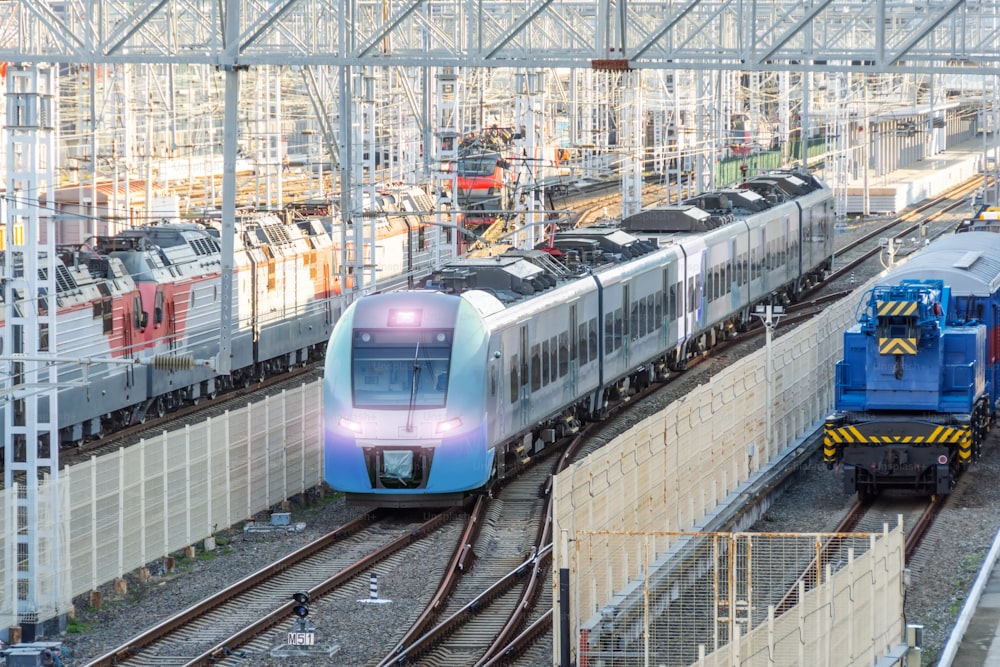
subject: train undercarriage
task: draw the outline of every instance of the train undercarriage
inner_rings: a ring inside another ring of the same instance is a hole
[[[864,421],[845,414],[838,414],[828,418],[824,428],[824,460],[831,469],[838,467],[843,480],[845,494],[857,493],[861,498],[875,496],[885,489],[907,490],[922,495],[938,495],[950,493],[962,471],[979,459],[982,444],[991,426],[992,418],[986,401],[980,401],[972,414],[945,423],[928,419],[908,418],[899,416],[878,418],[867,414]]]

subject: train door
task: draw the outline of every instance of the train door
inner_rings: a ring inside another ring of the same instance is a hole
[[[799,237],[798,241],[799,255],[798,275],[801,276],[807,271],[819,263],[819,258],[815,252],[816,248],[813,232],[813,209],[810,205],[801,209],[800,214]]]
[[[176,320],[176,304],[177,290],[173,290],[166,301],[165,306],[165,329],[168,342],[168,347],[170,351],[174,351],[178,348]]]
[[[706,269],[707,251],[701,250],[694,257],[689,258],[688,267],[690,271],[687,281],[687,292],[688,300],[687,304],[688,320],[687,328],[689,335],[701,330],[703,323],[703,316],[706,306],[704,298],[703,277]]]
[[[630,365],[630,358],[631,338],[638,329],[637,324],[638,316],[636,304],[632,303],[631,292],[631,284],[625,283],[622,290],[622,311],[621,324],[622,330],[616,337],[622,348],[621,368],[628,368]],[[616,321],[616,327],[620,325]]]
[[[728,313],[736,312],[742,304],[741,302],[742,296],[740,292],[737,276],[737,268],[739,253],[739,248],[738,237],[733,237],[728,242],[729,250],[724,264],[725,270],[723,275],[724,291],[728,293],[729,297],[726,302],[729,304]]]
[[[133,358],[138,358],[138,348],[135,334],[145,327],[144,315],[142,311],[141,296],[135,292],[130,298],[123,299],[123,352],[126,357]],[[134,373],[132,365],[127,365],[125,369],[125,385],[128,389],[134,385]]]
[[[578,328],[578,305],[575,303],[570,305],[569,310],[569,324],[567,345],[568,347],[568,377],[566,382],[564,382],[564,396],[576,397],[579,383],[579,362],[578,347],[579,338],[577,334]]]
[[[660,349],[664,350],[668,348],[668,344],[677,341],[677,328],[674,310],[676,302],[676,286],[668,268],[663,268],[661,274],[660,305],[658,311],[661,317],[660,326],[661,330],[660,337]]]
[[[489,442],[498,442],[501,434],[509,432],[508,396],[505,390],[504,375],[504,349],[502,336],[491,336],[488,345],[488,358],[487,378],[488,386],[488,403],[491,407],[488,416]]]
[[[530,350],[527,324],[522,324],[519,328],[518,358],[521,362],[518,371],[518,381],[520,385],[518,393],[517,408],[518,419],[517,426],[523,428],[528,425],[528,420],[531,410],[531,360],[529,356]]]

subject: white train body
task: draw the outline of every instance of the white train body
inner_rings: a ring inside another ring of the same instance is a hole
[[[353,500],[390,506],[449,505],[505,476],[510,468],[577,427],[582,420],[600,416],[610,404],[674,368],[752,322],[752,307],[766,300],[790,300],[829,269],[833,251],[834,217],[831,191],[817,180],[786,173],[750,180],[747,189],[713,194],[724,207],[706,210],[692,204],[651,211],[623,222],[622,227],[568,230],[556,234],[555,250],[576,259],[560,264],[540,250],[454,262],[424,283],[425,290],[371,295],[352,305],[335,327],[327,352],[325,389],[326,480]],[[423,384],[430,374],[447,379],[433,401],[425,401]],[[434,351],[433,361],[424,359],[428,344]],[[380,399],[372,402],[367,387]]]

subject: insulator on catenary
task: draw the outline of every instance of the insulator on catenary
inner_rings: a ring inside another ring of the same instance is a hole
[[[190,369],[194,367],[195,361],[193,355],[161,355],[150,358],[149,365],[159,370],[166,370],[173,371]]]

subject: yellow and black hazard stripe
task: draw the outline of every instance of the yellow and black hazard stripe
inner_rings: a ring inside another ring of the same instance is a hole
[[[917,353],[917,338],[879,338],[879,354],[884,355],[894,355],[898,354],[913,355]]]
[[[918,302],[914,301],[876,301],[876,313],[878,317],[901,317],[916,316],[918,313]]]
[[[971,461],[972,453],[972,429],[967,426],[933,426],[926,434],[869,435],[864,432],[863,427],[850,426],[825,426],[823,446],[824,463],[836,463],[838,450],[846,446],[912,445],[922,446],[933,445],[958,446],[959,460],[964,463]]]

